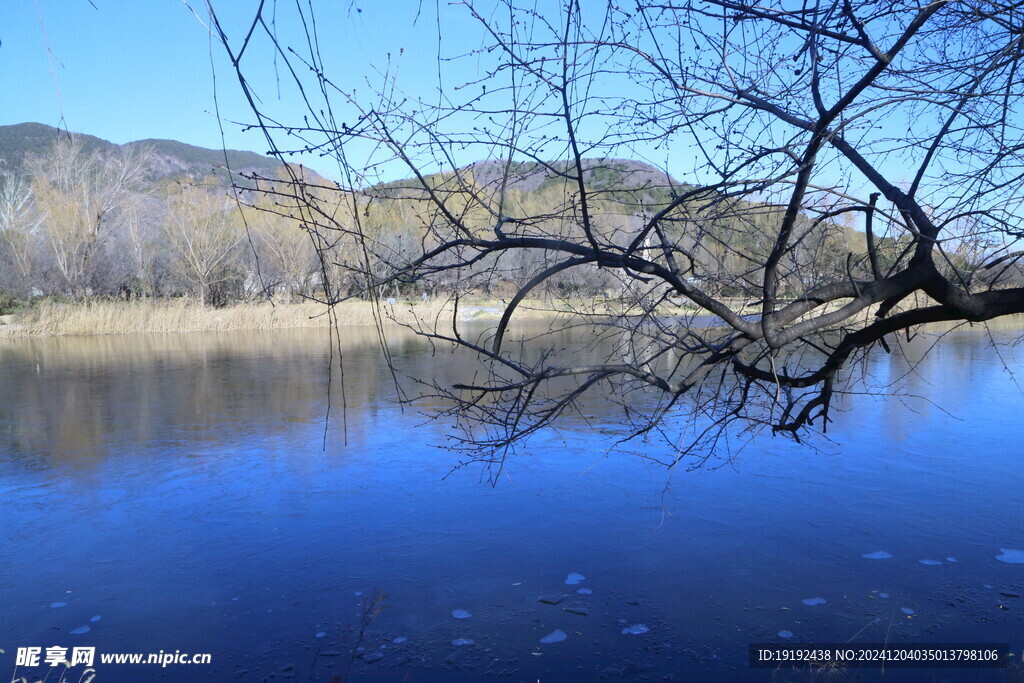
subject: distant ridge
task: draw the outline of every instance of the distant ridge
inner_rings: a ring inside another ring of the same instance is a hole
[[[150,148],[153,155],[146,173],[147,180],[156,181],[177,179],[186,180],[197,180],[214,172],[223,176],[225,163],[225,151],[200,147],[173,140],[159,139],[141,140],[119,145],[88,134],[73,133],[87,152],[113,153],[121,149]],[[33,155],[43,155],[61,136],[67,136],[68,132],[43,124],[30,122],[0,127],[0,172],[20,174],[25,172],[25,160]],[[226,155],[228,164],[237,181],[240,175],[256,174],[265,177],[272,177],[280,171],[281,161],[249,151],[227,150]],[[308,179],[320,179],[313,171],[305,169]]]

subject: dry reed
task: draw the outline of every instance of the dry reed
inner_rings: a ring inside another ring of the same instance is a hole
[[[312,302],[287,305],[272,305],[268,302],[239,304],[222,308],[204,307],[193,301],[177,299],[123,302],[119,301],[91,301],[73,304],[43,303],[17,314],[6,316],[0,322],[0,337],[186,332],[277,329],[320,327],[328,325],[330,320],[326,306]],[[412,325],[416,318],[432,320],[443,313],[444,304],[428,302],[409,305],[381,306],[386,320]],[[340,326],[367,325],[374,323],[372,306],[369,302],[351,301],[336,305],[335,312]]]
[[[0,337],[90,335],[283,329],[323,327],[330,323],[327,306],[313,302],[285,305],[266,302],[238,304],[222,308],[204,307],[188,299],[152,300],[123,302],[102,300],[73,303],[44,302],[19,313],[0,317]],[[381,322],[421,328],[439,324],[450,326],[453,303],[436,299],[425,302],[400,301],[394,304],[380,304]],[[348,301],[335,305],[334,312],[341,327],[371,325],[375,323],[373,305],[367,301]],[[495,320],[499,317],[500,301],[484,305],[460,306],[459,317],[464,320]],[[530,306],[525,302],[516,312],[517,319],[548,317],[556,313],[547,306]]]
[[[0,338],[10,337],[261,330],[326,327],[330,321],[326,306],[312,302],[287,305],[272,305],[268,302],[238,304],[223,308],[204,307],[188,299],[136,301],[90,301],[71,304],[44,302],[17,314],[0,316]],[[435,325],[449,327],[453,310],[452,302],[435,299],[427,302],[400,301],[394,304],[382,304],[379,309],[384,323],[429,328]],[[341,327],[373,325],[375,321],[372,303],[365,301],[347,301],[336,305],[334,312]],[[549,319],[564,314],[572,305],[525,300],[515,313],[515,319]],[[460,304],[459,315],[460,320],[496,321],[503,307],[502,302],[481,300],[474,305]],[[990,328],[1021,327],[1023,318],[1014,315],[1010,320],[986,323]],[[612,314],[607,305],[593,302],[589,312],[592,316]],[[658,314],[693,313],[692,309],[670,307]],[[862,312],[865,319],[870,318],[873,308]],[[742,305],[734,305],[735,309],[743,311]]]

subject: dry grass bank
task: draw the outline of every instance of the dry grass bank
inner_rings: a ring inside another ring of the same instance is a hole
[[[72,304],[42,303],[19,314],[0,316],[0,338],[39,336],[88,335],[286,329],[325,327],[330,321],[325,306],[310,302],[289,305],[262,303],[239,304],[223,308],[202,307],[189,299],[121,302],[117,301],[94,301]],[[381,308],[386,323],[406,325],[418,328],[440,325],[443,330],[449,328],[453,309],[452,302],[435,300],[428,302],[400,302],[393,305],[382,304]],[[515,314],[515,320],[552,320],[574,308],[590,316],[614,315],[616,311],[604,302],[545,302],[523,301]],[[374,323],[373,309],[368,301],[348,301],[337,305],[335,311],[340,327],[369,326]],[[502,302],[492,299],[461,303],[458,317],[464,321],[497,321],[503,309]],[[1013,316],[1008,319],[987,323],[990,328],[1019,328],[1024,325],[1024,316]],[[659,307],[658,315],[693,315],[696,311],[690,308],[668,305]],[[863,324],[869,321],[874,311],[873,307],[861,312],[856,318]],[[731,302],[737,312],[748,313],[742,302]],[[807,316],[820,315],[823,311],[819,309]],[[825,310],[837,309],[840,304],[833,304]]]
[[[223,308],[203,307],[189,300],[151,300],[126,302],[114,301],[92,301],[72,304],[44,303],[20,313],[3,317],[0,321],[0,337],[149,333],[254,330],[321,327],[330,324],[326,306],[310,302],[288,305],[261,303],[239,304]],[[412,323],[415,317],[433,319],[444,311],[442,304],[426,303],[412,307],[399,305],[383,307],[386,315],[401,323]],[[373,312],[369,302],[356,301],[339,304],[335,309],[340,326],[373,324]]]
[[[192,301],[183,299],[159,300],[141,301],[89,301],[77,303],[41,303],[20,313],[0,317],[0,337],[50,336],[258,330],[326,327],[330,321],[326,306],[311,302],[287,305],[264,302],[240,304],[222,308],[203,307]],[[423,327],[439,324],[449,327],[453,308],[452,302],[435,300],[427,302],[399,302],[393,305],[382,304],[380,310],[386,323]],[[334,306],[340,327],[374,325],[372,304],[365,301],[347,301]],[[480,301],[471,305],[464,303],[459,307],[459,318],[463,320],[498,320],[502,307],[501,302]],[[552,306],[527,301],[517,310],[516,319],[549,318],[559,313]]]

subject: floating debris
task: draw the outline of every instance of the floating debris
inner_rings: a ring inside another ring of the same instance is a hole
[[[471,613],[463,609],[454,609],[451,613],[454,618],[459,619],[464,619],[472,617]]]
[[[906,607],[902,607],[901,610],[904,614],[910,616],[910,615],[914,615],[916,613],[913,609]]]
[[[627,635],[638,635],[643,634],[649,632],[649,628],[643,624],[634,624],[622,629],[621,633]]]
[[[879,594],[879,597],[888,599],[891,596],[887,593],[883,593],[885,592]]]
[[[90,621],[94,623],[100,621],[102,617],[100,616],[102,615],[94,615],[94,616],[90,618]]]
[[[322,631],[320,631],[315,634],[316,639],[317,638],[324,638],[326,635],[326,633]]]
[[[958,560],[954,557],[947,557],[946,560],[947,562],[952,563],[956,563]]]
[[[575,572],[571,572],[568,576],[564,583],[568,585],[576,585],[587,578],[583,575]]]
[[[545,604],[556,605],[560,603],[567,597],[563,594],[546,594],[538,597],[538,601]]]
[[[70,631],[69,633],[73,635],[79,635],[87,633],[91,630],[89,626],[81,626]]]
[[[826,599],[819,597],[815,597],[813,598],[803,599],[802,603],[809,606],[814,606],[828,603]]]
[[[922,559],[918,561],[920,564],[928,566],[935,566],[942,565],[941,561],[929,559]]]
[[[452,645],[457,646],[463,646],[472,645],[476,642],[472,639],[464,638],[457,638],[452,641]]]
[[[1024,564],[1024,550],[1000,548],[1001,554],[996,556],[996,559],[1002,562],[1014,564]]]
[[[1006,597],[1017,598],[1021,598],[1020,593],[1012,591],[1000,591],[999,594]]]
[[[794,636],[793,632],[786,630],[781,630],[777,633],[778,637],[785,638],[791,638]]]
[[[560,642],[566,640],[567,634],[563,631],[557,628],[556,630],[540,639],[541,644],[550,644]]]
[[[588,616],[589,612],[587,608],[582,606],[569,606],[564,608],[565,612],[571,613],[583,616]]]
[[[587,588],[581,588],[576,591],[578,594],[585,595],[591,595],[593,591],[591,589]]]
[[[52,608],[59,608],[67,606],[68,602],[54,602],[50,604],[51,609]]]
[[[893,557],[889,552],[879,550],[874,552],[863,554],[862,557],[869,559],[890,559]]]
[[[400,644],[404,643],[408,641],[408,638],[404,636],[397,636],[399,637],[395,637],[392,641],[393,644]]]

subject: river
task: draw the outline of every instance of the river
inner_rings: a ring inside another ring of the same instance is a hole
[[[459,456],[443,448],[450,425],[423,414],[431,405],[399,406],[375,337],[367,331],[344,332],[344,376],[326,385],[329,343],[321,331],[0,340],[0,498],[2,505],[0,663],[16,676],[46,676],[51,666],[14,667],[17,648],[95,647],[97,681],[332,680],[517,680],[766,680],[766,672],[747,668],[747,644],[765,642],[1007,642],[1020,658],[1024,637],[1024,563],[1024,520],[1020,423],[1024,403],[1021,348],[1010,343],[1020,332],[972,330],[951,332],[935,348],[924,334],[903,353],[871,355],[865,370],[880,382],[900,379],[905,396],[850,396],[837,408],[828,436],[811,448],[765,434],[736,444],[733,458],[694,472],[670,472],[644,458],[614,451],[579,418],[533,439],[492,487],[478,465],[458,468]],[[396,333],[390,341],[400,383],[408,375],[458,379],[461,360]],[[177,653],[210,653],[210,664],[101,664],[100,653]],[[381,608],[359,638],[361,618],[376,593]],[[999,681],[1004,672],[961,672]],[[597,410],[590,419],[614,421],[614,413]],[[65,674],[74,681],[85,668],[80,663]],[[847,672],[869,680],[876,672]]]

